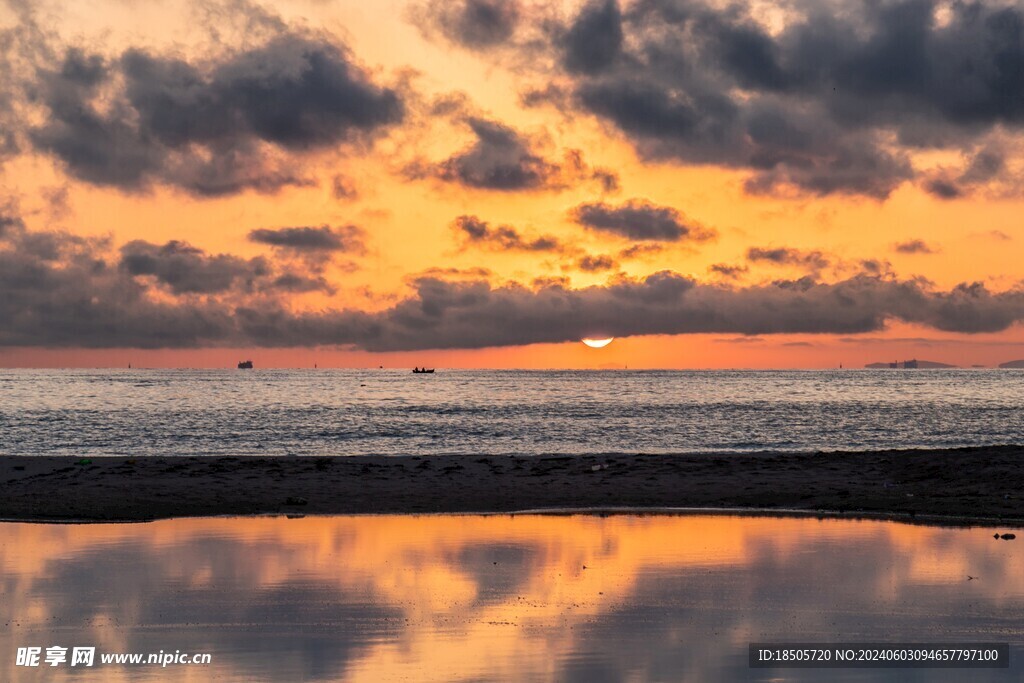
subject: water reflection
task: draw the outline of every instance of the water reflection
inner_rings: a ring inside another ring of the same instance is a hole
[[[252,681],[515,680],[619,681],[624,680],[964,680],[964,672],[856,670],[749,670],[745,648],[750,640],[1010,640],[1012,670],[970,673],[971,680],[1020,680],[1024,656],[1024,548],[1019,541],[996,541],[986,529],[946,529],[863,521],[697,516],[422,516],[377,517],[189,519],[138,525],[56,525],[0,524],[0,624],[0,679],[7,681],[98,680]],[[27,645],[95,645],[99,652],[211,652],[211,667],[14,668],[15,648]]]

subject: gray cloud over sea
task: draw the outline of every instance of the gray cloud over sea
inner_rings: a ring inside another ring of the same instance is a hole
[[[994,183],[1019,194],[1019,145],[1012,144],[1024,124],[1024,7],[1019,2],[912,0],[787,0],[777,6],[776,22],[766,20],[761,3],[747,0],[722,4],[698,0],[589,0],[564,17],[540,4],[489,0],[415,3],[410,16],[427,35],[500,60],[522,76],[526,106],[554,105],[569,118],[589,115],[632,143],[643,160],[731,168],[744,172],[746,190],[755,193],[849,194],[884,199],[903,183],[913,182],[940,199],[960,198]],[[262,36],[243,47],[220,47],[203,59],[136,46],[108,54],[101,46],[66,44],[34,24],[29,4],[22,2],[21,23],[3,32],[0,96],[0,159],[31,151],[53,157],[74,180],[136,193],[159,183],[205,198],[251,191],[266,192],[314,183],[295,160],[309,153],[366,145],[396,129],[424,124],[412,114],[420,95],[365,68],[340,39],[260,14]],[[440,159],[411,164],[406,173],[472,188],[508,192],[566,188],[590,180],[618,186],[610,171],[586,167],[578,150],[556,159],[540,151],[533,137],[480,112],[461,115],[475,142]],[[918,168],[915,154],[935,150],[956,152],[962,161],[952,166]],[[238,12],[258,13],[254,7],[240,2]]]
[[[56,160],[70,177],[86,183],[135,193],[157,184],[169,185],[201,198],[228,195],[247,190],[273,192],[284,187],[314,184],[294,161],[295,155],[365,144],[404,121],[407,106],[399,89],[379,84],[359,64],[343,44],[330,37],[277,25],[263,42],[244,48],[223,49],[213,58],[190,60],[182,56],[133,47],[114,55],[102,54],[95,48],[60,44],[30,31],[32,20],[30,15],[10,31],[5,46],[8,57],[20,56],[19,69],[9,68],[0,95],[0,114],[16,105],[33,108],[33,116],[7,117],[6,136]]]
[[[571,290],[560,280],[540,281],[535,288],[468,277],[453,281],[436,274],[412,279],[409,295],[379,311],[336,310],[296,311],[287,306],[289,293],[326,288],[320,276],[288,270],[288,261],[213,254],[177,241],[159,245],[136,239],[115,251],[107,241],[54,232],[29,232],[17,217],[6,216],[0,244],[0,346],[193,347],[226,345],[285,346],[337,345],[374,351],[483,347],[571,341],[598,334],[617,337],[654,334],[727,333],[735,334],[812,333],[855,334],[880,330],[895,320],[961,333],[998,332],[1024,319],[1024,291],[1017,289],[996,293],[979,283],[966,283],[942,292],[922,282],[866,272],[829,284],[810,277],[740,287],[705,283],[667,270],[638,279],[614,278],[604,285]],[[595,262],[584,264],[592,270],[613,265]]]
[[[714,232],[690,223],[675,208],[655,205],[645,200],[634,199],[617,206],[610,205],[603,202],[580,204],[569,213],[575,222],[594,231],[603,232],[638,241],[660,241],[671,242],[684,240],[699,241],[709,239],[714,236]]]
[[[812,195],[847,194],[884,199],[908,180],[941,198],[960,197],[991,181],[1014,181],[999,136],[1020,134],[1024,116],[1024,7],[1015,2],[941,2],[937,0],[823,1],[792,0],[778,5],[775,25],[765,19],[763,5],[747,0],[722,4],[695,0],[590,0],[568,17],[516,15],[519,24],[532,22],[544,39],[515,42],[512,31],[505,31],[507,47],[549,82],[546,86],[524,92],[523,102],[538,106],[549,103],[595,117],[632,142],[644,159],[735,168],[747,172],[746,189],[755,193],[798,192]],[[913,153],[938,149],[959,151],[963,168],[926,171],[914,167]]]

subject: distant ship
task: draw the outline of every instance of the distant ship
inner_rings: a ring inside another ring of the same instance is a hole
[[[432,368],[428,369],[424,368],[415,367],[412,372],[415,374],[431,374],[436,371]]]
[[[237,369],[253,369],[253,362],[250,360],[246,360],[244,361],[240,361],[237,365]]]

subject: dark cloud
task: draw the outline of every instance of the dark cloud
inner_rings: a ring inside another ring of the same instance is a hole
[[[571,103],[572,95],[567,89],[557,84],[548,82],[541,88],[525,88],[519,95],[520,104],[527,108],[532,108],[549,105],[563,111],[567,110]]]
[[[929,193],[942,199],[953,199],[958,198],[963,195],[963,191],[959,185],[954,181],[943,177],[934,177],[926,180],[923,185],[925,190]]]
[[[210,254],[175,240],[162,245],[138,241],[127,243],[112,258],[108,243],[56,232],[33,233],[15,225],[3,235],[0,251],[0,345],[54,347],[188,347],[241,345],[274,347],[332,345],[378,351],[501,346],[572,341],[598,333],[614,336],[705,333],[752,335],[787,333],[857,334],[882,330],[892,320],[958,333],[999,332],[1024,319],[1024,290],[993,292],[980,283],[965,283],[941,292],[919,281],[863,273],[834,283],[819,282],[812,276],[744,287],[705,283],[667,270],[637,280],[621,276],[605,285],[570,290],[567,279],[546,279],[529,288],[514,283],[495,286],[468,273],[454,279],[442,273],[412,279],[410,295],[379,311],[337,310],[296,311],[289,304],[291,295],[323,285],[317,277],[284,269],[269,260]]]
[[[785,247],[768,248],[752,247],[747,250],[746,257],[750,262],[766,262],[781,265],[789,265],[806,267],[816,271],[828,267],[831,260],[821,252],[816,250],[806,251]]]
[[[367,139],[403,119],[403,103],[397,91],[375,85],[345,49],[324,38],[282,32],[259,47],[225,54],[208,64],[131,48],[114,60],[68,48],[57,67],[38,67],[38,100],[47,113],[44,120],[27,132],[36,148],[59,158],[70,175],[90,183],[139,191],[154,182],[166,183],[198,195],[215,196],[251,189],[263,192],[310,183],[289,160],[295,155]]]
[[[250,231],[248,237],[250,241],[297,252],[342,252],[360,254],[365,251],[364,240],[364,231],[353,225],[334,227],[323,225],[322,226],[286,227],[274,229],[257,229]]]
[[[818,195],[843,192],[883,198],[913,173],[903,153],[890,153],[864,133],[851,133],[821,117],[807,115],[796,109],[787,112],[782,101],[758,102],[734,101],[729,94],[703,85],[687,96],[670,85],[655,83],[628,73],[587,80],[577,85],[577,99],[582,107],[603,118],[608,119],[633,138],[642,154],[650,159],[674,159],[688,163],[721,165],[751,170],[746,189],[754,193],[768,193],[791,186]]]
[[[252,290],[258,280],[265,278],[271,274],[270,265],[263,258],[247,259],[224,254],[210,256],[202,250],[175,239],[160,246],[140,239],[126,243],[120,250],[121,256],[119,267],[130,276],[149,276],[175,294],[210,294],[221,293],[237,288]]]
[[[568,288],[571,284],[571,278],[567,276],[542,276],[531,279],[531,286],[535,289],[540,289],[554,287]]]
[[[859,261],[859,267],[864,273],[877,276],[892,275],[892,266],[890,262],[886,260],[876,259],[863,259]]]
[[[985,141],[1005,130],[1019,133],[1024,120],[1024,7],[1002,2],[951,2],[940,21],[934,0],[901,0],[787,4],[784,24],[769,29],[761,19],[760,5],[750,0],[731,3],[673,0],[643,0],[626,4],[611,0],[590,0],[563,23],[549,26],[546,58],[534,61],[540,74],[552,59],[563,67],[561,83],[523,94],[525,103],[567,102],[602,119],[627,136],[645,158],[736,168],[746,172],[748,192],[846,193],[884,199],[901,184],[922,175],[910,162],[914,152],[924,149],[955,149],[968,153],[980,145],[988,150],[948,177],[922,184],[941,196],[954,196],[966,184],[980,184],[1007,172],[1004,163]],[[536,45],[524,47],[524,57],[538,56]],[[537,24],[550,25],[546,15]]]
[[[544,158],[537,150],[538,142],[512,128],[495,121],[471,116],[465,120],[475,137],[475,142],[466,149],[437,164],[422,162],[410,165],[406,170],[408,175],[415,178],[433,177],[443,181],[477,189],[499,191],[559,190],[581,181],[593,179],[605,186],[617,185],[617,178],[610,171],[589,169],[578,151],[570,150],[561,163]]]
[[[610,169],[594,169],[593,178],[598,181],[603,192],[607,194],[616,194],[620,189],[620,181],[618,175]]]
[[[341,174],[333,176],[331,189],[333,198],[343,201],[358,199],[359,194],[358,188],[353,180]]]
[[[996,177],[1005,170],[1006,160],[1003,153],[995,149],[986,148],[981,150],[972,157],[960,178],[961,182],[968,184],[984,183]]]
[[[506,43],[512,38],[520,18],[521,9],[518,0],[456,0],[452,1],[433,0],[414,12],[414,18],[421,26],[436,29],[446,38],[455,44],[474,49],[485,49]]]
[[[432,116],[439,117],[457,118],[467,119],[479,114],[470,98],[465,92],[459,91],[443,92],[432,98],[427,107],[427,113]]]
[[[248,259],[226,254],[212,255],[176,239],[160,245],[138,240],[127,243],[112,254],[108,240],[80,237],[57,231],[28,231],[19,220],[0,239],[0,316],[6,323],[0,334],[0,345],[80,347],[195,347],[243,341],[247,336],[239,332],[238,310],[245,305],[282,311],[289,295],[313,291],[335,291],[321,276],[293,272],[265,258]]]
[[[532,291],[515,285],[494,288],[484,283],[449,283],[437,280],[417,280],[415,296],[374,317],[375,337],[365,347],[377,351],[419,348],[470,348],[578,340],[596,332],[617,336],[644,334],[731,333],[750,335],[781,333],[852,333],[883,329],[887,320],[897,319],[950,331],[977,332],[1002,330],[1024,316],[1024,294],[1018,290],[995,295],[979,284],[962,285],[947,293],[927,291],[916,283],[861,276],[829,285],[805,279],[737,289],[703,284],[671,272],[661,272],[640,280],[624,280],[609,286],[570,290],[556,284]]]
[[[621,259],[638,259],[653,256],[662,252],[664,248],[661,244],[653,243],[639,243],[621,250],[617,256]]]
[[[713,264],[708,267],[708,271],[729,279],[737,278],[749,271],[748,267],[744,266],[725,264]]]
[[[561,243],[555,238],[551,236],[542,236],[531,238],[527,238],[520,234],[514,227],[505,225],[495,226],[475,216],[463,215],[455,220],[452,227],[465,245],[476,245],[498,250],[544,252],[560,252],[564,249]]]
[[[673,208],[654,205],[644,200],[633,199],[619,206],[614,206],[604,203],[584,203],[571,210],[571,217],[578,223],[590,229],[614,234],[634,240],[671,241],[689,240],[696,241],[710,239],[714,232],[687,223],[683,216]]]
[[[608,68],[620,54],[623,40],[622,17],[616,0],[590,0],[581,10],[562,37],[564,48],[563,56],[565,67],[571,71],[592,74]]]
[[[419,278],[424,277],[432,277],[451,280],[460,279],[465,279],[477,281],[489,279],[493,274],[490,269],[482,267],[461,268],[449,267],[431,267],[410,278],[410,281],[414,281]]]
[[[605,255],[585,255],[576,261],[576,265],[581,271],[588,272],[597,272],[611,270],[617,268],[618,264],[611,256]]]
[[[286,272],[273,278],[269,284],[269,288],[274,290],[293,293],[304,293],[316,291],[333,294],[337,291],[330,285],[322,275],[308,275],[290,272]]]
[[[122,245],[117,266],[120,272],[142,282],[147,282],[176,296],[199,295],[249,295],[285,292],[298,293],[316,291],[331,293],[335,291],[315,266],[310,273],[298,273],[288,270],[284,264],[261,257],[248,259],[228,254],[210,254],[185,242],[173,240],[161,245],[141,240],[135,240]],[[300,251],[311,250],[318,252],[319,248],[311,246],[312,239],[300,229],[295,233],[285,232],[297,246],[287,247]],[[55,233],[33,233],[44,236],[55,236]]]
[[[17,139],[13,130],[6,125],[0,128],[0,160],[15,156],[20,150]]]
[[[894,245],[894,250],[899,253],[906,254],[929,254],[936,253],[934,249],[921,239],[914,239]]]
[[[927,175],[921,185],[926,191],[941,199],[956,199],[970,194],[979,187],[1003,176],[1006,169],[1006,160],[1003,153],[994,149],[986,148],[973,155],[959,174],[948,169],[940,169]]]
[[[467,123],[477,139],[469,148],[437,164],[409,168],[410,175],[417,177],[433,176],[443,181],[465,185],[473,188],[504,191],[531,190],[545,187],[558,175],[559,167],[533,152],[529,141],[512,128],[496,122],[478,118],[470,118]]]
[[[0,317],[6,322],[0,329],[0,344],[17,346],[102,347],[194,347],[225,337],[232,325],[230,310],[207,303],[192,305],[156,302],[147,296],[147,287],[110,264],[99,243],[82,244],[65,235],[53,234],[54,241],[60,245],[60,260],[50,260],[32,252],[18,236],[5,247],[0,244]]]
[[[0,239],[3,239],[6,234],[14,229],[23,227],[23,223],[19,216],[10,215],[5,212],[3,207],[0,207]]]
[[[209,112],[217,121],[226,120],[242,124],[243,130],[265,141],[287,148],[301,150],[335,145],[367,132],[398,122],[404,112],[397,92],[374,85],[343,49],[326,41],[285,34],[266,45],[234,56],[218,65],[210,76],[205,89],[210,102]],[[192,73],[174,74],[179,63],[157,59],[145,54],[129,53],[124,59],[124,69],[132,82],[128,90],[130,99],[140,113],[151,121],[151,130],[162,130],[157,121],[169,121],[170,142],[191,138],[181,127],[181,119],[188,117],[187,106],[193,102],[175,87],[183,76],[189,84],[202,87],[202,81],[192,83]],[[185,106],[171,117],[155,108],[166,102]],[[155,77],[162,87],[158,88],[144,81]]]

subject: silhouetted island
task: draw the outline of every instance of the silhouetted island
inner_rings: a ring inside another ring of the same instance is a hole
[[[909,360],[888,362],[878,362],[865,365],[865,368],[872,369],[949,369],[959,367],[957,366],[938,362],[913,359]]]
[[[1003,363],[998,366],[999,368],[1008,369],[1024,369],[1024,360],[1016,360]]]

